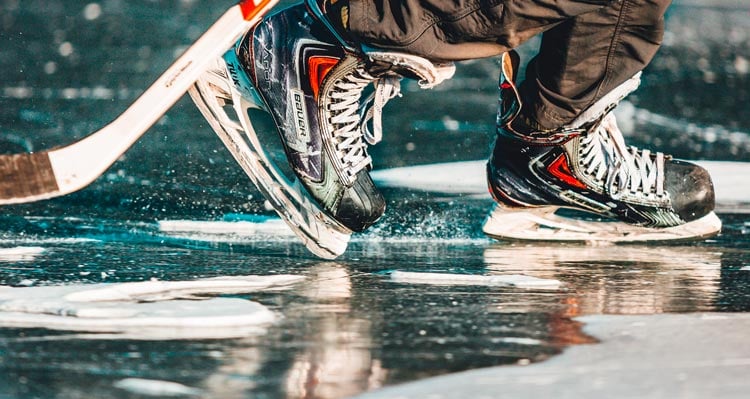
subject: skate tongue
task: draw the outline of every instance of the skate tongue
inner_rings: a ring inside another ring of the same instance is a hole
[[[451,78],[455,72],[455,64],[449,63],[436,64],[424,58],[406,53],[392,52],[370,49],[365,49],[365,54],[371,63],[369,72],[375,75],[390,73],[394,73],[404,77],[418,80],[421,88],[431,88]]]
[[[375,91],[362,101],[363,106],[360,108],[361,128],[365,141],[372,146],[382,140],[382,108],[389,100],[399,95],[400,91],[400,85],[399,80],[403,77],[418,80],[421,88],[431,88],[452,77],[456,71],[454,63],[436,64],[424,58],[404,53],[382,51],[371,49],[365,49],[365,54],[369,62],[366,71],[374,77]],[[369,126],[370,121],[372,122],[372,130]]]
[[[588,125],[601,119],[605,116],[617,106],[621,100],[634,91],[639,87],[640,83],[641,72],[638,73],[611,91],[588,108],[570,123],[564,127],[571,130],[579,129],[584,126]]]

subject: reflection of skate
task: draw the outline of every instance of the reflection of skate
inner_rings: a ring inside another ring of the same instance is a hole
[[[496,245],[486,249],[484,255],[487,268],[496,273],[517,273],[542,278],[561,280],[572,294],[564,301],[574,308],[571,315],[597,313],[649,313],[669,311],[712,309],[718,288],[721,268],[721,254],[710,248],[670,246],[587,246],[547,244],[543,245]]]
[[[287,397],[341,398],[351,396],[361,392],[380,387],[387,376],[387,372],[372,352],[373,343],[371,320],[352,317],[352,282],[348,269],[337,264],[323,263],[312,268],[303,290],[299,293],[309,299],[310,303],[287,310],[287,315],[299,312],[294,318],[298,318],[312,325],[311,334],[304,339],[313,342],[297,355],[287,374],[286,383]]]
[[[330,217],[313,201],[303,194],[304,189],[299,183],[288,178],[270,159],[260,142],[247,113],[251,108],[262,109],[263,105],[252,86],[245,80],[244,75],[234,72],[239,70],[240,66],[234,51],[228,51],[223,60],[218,60],[214,67],[205,73],[190,90],[190,95],[209,123],[247,174],[279,214],[303,241],[312,252],[321,257],[328,258],[340,255],[346,248],[351,231]],[[232,111],[227,111],[226,107],[232,107]],[[235,114],[239,120],[229,114]]]

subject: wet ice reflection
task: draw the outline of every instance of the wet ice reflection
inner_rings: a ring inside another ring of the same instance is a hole
[[[341,398],[382,386],[387,376],[387,371],[373,352],[372,322],[366,318],[360,317],[352,310],[352,283],[350,272],[347,268],[335,263],[324,263],[311,268],[311,280],[300,293],[311,302],[287,309],[287,317],[293,318],[312,327],[302,340],[312,344],[295,355],[286,374],[284,383],[289,397]]]
[[[558,279],[565,283],[569,292],[564,298],[570,316],[585,314],[643,314],[710,309],[716,300],[721,272],[721,252],[711,248],[656,246],[575,246],[552,245],[547,246],[497,245],[484,250],[484,258],[490,271],[507,273],[518,272],[541,278]]]
[[[51,370],[64,376],[52,389],[108,395],[119,381],[128,378],[175,382],[215,397],[230,398],[252,395],[293,398],[333,398],[346,397],[382,386],[462,370],[504,364],[525,364],[549,358],[567,345],[591,342],[572,317],[588,314],[619,314],[721,310],[728,304],[741,309],[750,289],[741,278],[748,260],[746,251],[720,246],[616,246],[610,247],[550,245],[529,246],[504,243],[355,243],[346,257],[334,263],[301,258],[294,262],[285,261],[284,248],[293,244],[285,240],[263,244],[277,247],[280,255],[259,255],[256,246],[234,246],[231,253],[207,250],[165,249],[157,245],[139,244],[140,252],[123,253],[116,242],[81,241],[73,243],[45,243],[45,251],[37,256],[35,265],[47,271],[48,280],[70,269],[67,262],[88,262],[87,269],[97,276],[96,253],[115,253],[121,263],[130,264],[128,255],[139,262],[118,278],[138,280],[156,264],[159,270],[169,270],[174,280],[190,280],[192,275],[235,277],[239,282],[250,268],[256,273],[295,275],[305,280],[294,289],[254,291],[248,294],[234,293],[219,298],[256,301],[282,317],[262,334],[244,335],[229,339],[175,341],[164,335],[158,342],[36,329],[0,329],[1,368],[0,384],[10,396],[37,392],[29,384],[18,386],[18,378],[50,387],[44,378]],[[561,283],[554,289],[476,283],[515,275]],[[441,276],[439,283],[392,279],[394,269],[404,273]],[[12,270],[0,269],[5,282],[17,274],[28,276],[27,269]],[[451,275],[460,282],[470,276],[471,284],[444,284]],[[728,234],[733,234],[735,223],[728,221]],[[109,270],[109,261],[100,266]]]

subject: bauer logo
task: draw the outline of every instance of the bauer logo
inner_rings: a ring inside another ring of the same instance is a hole
[[[298,90],[291,90],[291,97],[293,109],[293,118],[297,134],[305,143],[309,142],[309,134],[307,120],[308,122],[304,99],[304,93]]]

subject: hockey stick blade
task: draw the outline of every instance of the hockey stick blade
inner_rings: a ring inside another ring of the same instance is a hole
[[[86,187],[100,176],[157,121],[180,99],[205,70],[208,64],[224,53],[249,29],[254,26],[279,0],[243,0],[228,10],[122,114],[106,126],[81,140],[66,146],[34,153],[0,155],[0,205],[38,201],[68,194]]]

